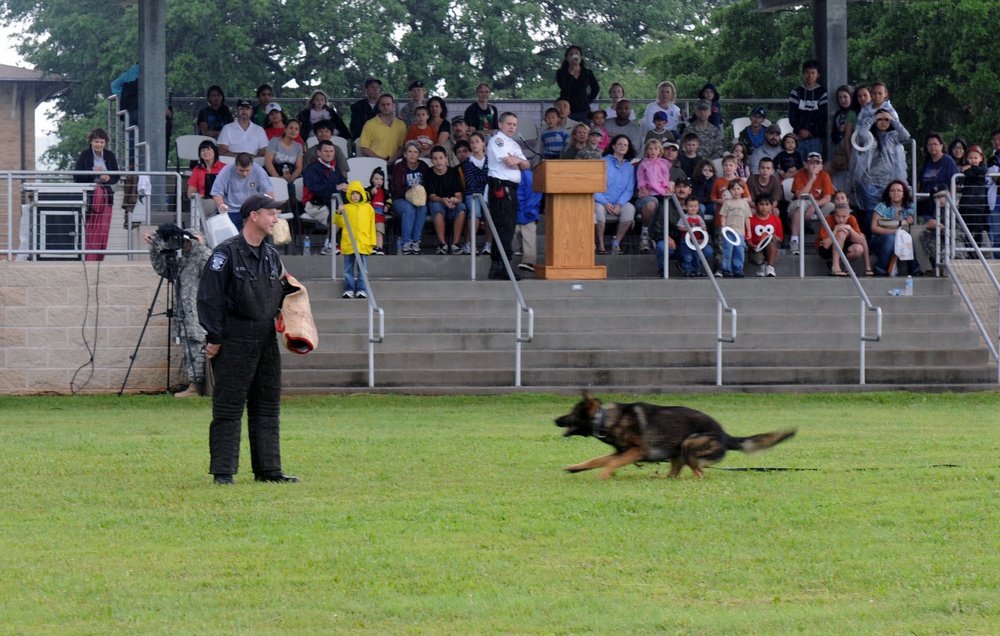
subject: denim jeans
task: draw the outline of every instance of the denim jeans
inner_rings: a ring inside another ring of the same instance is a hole
[[[367,268],[367,255],[363,254],[344,254],[344,292],[348,291],[356,293],[360,291],[367,291],[365,287],[364,280],[360,273],[360,268]],[[357,276],[355,276],[355,267],[356,263],[359,269]]]
[[[397,216],[401,217],[401,236],[403,243],[412,242],[420,242],[427,215],[427,206],[415,206],[404,199],[393,201],[393,209]]]
[[[684,239],[679,244],[677,250],[679,254],[680,265],[682,272],[695,273],[701,269],[701,264],[697,254],[697,250],[689,247]],[[712,259],[714,252],[711,244],[707,244],[702,249],[705,257],[711,266]]]
[[[466,206],[464,202],[457,203],[455,207],[449,210],[442,202],[429,202],[428,205],[429,211],[432,218],[438,214],[443,214],[446,220],[450,222],[455,220],[460,214],[466,212]]]
[[[739,274],[743,273],[744,258],[745,252],[745,239],[742,235],[738,235],[739,241],[738,245],[734,245],[725,237],[722,238],[722,261],[721,268],[723,272],[731,272],[735,274]]]

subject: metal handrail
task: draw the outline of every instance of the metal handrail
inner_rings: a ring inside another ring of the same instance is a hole
[[[494,236],[499,242],[493,247],[498,250],[514,292],[516,303],[515,352],[515,387],[521,387],[521,357],[522,343],[530,343],[533,339],[533,309],[526,305],[511,264],[502,245],[500,244],[498,234],[487,203],[481,194],[475,193],[471,198],[482,206],[483,214]],[[522,322],[522,313],[526,313],[528,317],[528,334],[523,336]],[[473,264],[473,278],[475,272]],[[475,259],[473,254],[473,263]]]
[[[936,259],[939,267],[945,270],[955,286],[985,341],[992,357],[997,364],[997,381],[1000,385],[1000,336],[998,332],[996,346],[988,333],[973,304],[961,283],[951,263],[955,249],[954,231],[947,242],[950,249],[940,250],[940,245],[937,245],[941,227],[940,214],[941,207],[936,207],[936,248],[940,257]],[[978,244],[960,213],[951,192],[944,192],[943,197],[947,204],[945,208],[950,217],[948,220],[953,228],[956,223],[960,227],[988,276],[1000,299],[1000,283],[997,279]],[[1000,325],[1000,301],[998,301],[998,325]]]
[[[717,301],[716,322],[716,386],[722,386],[722,343],[735,343],[737,336],[737,310],[728,305],[722,291],[717,282],[700,243],[692,241],[697,250],[702,268],[714,289]],[[666,243],[669,229],[669,220],[668,205],[663,205],[664,221],[664,279],[669,265],[669,250]],[[677,195],[672,193],[667,196],[667,203],[672,202],[677,208],[680,213],[679,217],[683,222],[687,231],[691,232],[691,227],[688,223]],[[722,334],[722,317],[723,311],[731,315],[730,335],[726,338]]]
[[[368,274],[367,267],[364,262],[359,260],[358,265],[367,292],[368,340],[369,387],[375,387],[374,370],[374,345],[383,342],[385,333],[384,324],[385,316],[383,308],[378,306]],[[355,254],[359,254],[359,247],[347,214],[341,214],[344,225]],[[331,247],[335,247],[335,237],[334,224],[330,225]],[[376,336],[374,330],[374,314],[378,313],[378,335]],[[342,206],[338,205],[332,212],[337,215],[336,210]],[[331,254],[335,256],[336,250],[331,249]],[[339,204],[339,196],[335,197]]]
[[[39,171],[14,170],[12,171],[0,171],[0,178],[5,181],[7,189],[7,223],[9,228],[15,228],[13,220],[14,181],[24,181],[30,179],[61,182],[65,182],[67,177],[82,176],[94,177],[99,175],[163,177],[174,180],[175,224],[182,225],[183,181],[181,175],[172,171],[144,171],[130,170],[108,171],[79,171],[75,170]],[[95,254],[110,255],[136,255],[145,254],[149,251],[145,246],[134,248],[130,246],[123,249],[86,250],[86,248],[74,250],[59,250],[61,255]],[[12,260],[17,254],[33,255],[50,253],[50,250],[26,248],[22,246],[15,250],[13,244],[16,231],[12,229],[8,234],[6,249],[7,258]],[[127,238],[130,244],[132,238],[130,233]]]
[[[837,252],[843,264],[841,269],[847,272],[852,280],[860,299],[859,340],[859,385],[866,385],[866,342],[879,342],[882,335],[882,307],[873,305],[852,267],[849,266],[849,262],[845,253],[840,245],[836,240],[832,240],[831,245]],[[830,238],[834,239],[833,231],[820,209],[819,205],[811,194],[807,194],[799,200],[810,202],[815,208],[821,224]],[[866,310],[875,313],[876,319],[876,332],[874,336],[867,336],[866,331]],[[804,213],[800,213],[800,236],[804,236]],[[804,254],[804,250],[800,251]]]

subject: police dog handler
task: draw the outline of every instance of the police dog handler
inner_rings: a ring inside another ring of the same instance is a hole
[[[278,220],[279,205],[265,194],[252,194],[241,204],[242,232],[216,247],[204,270],[198,296],[199,321],[207,332],[205,354],[211,361],[214,376],[213,417],[210,427],[210,471],[216,484],[233,484],[238,468],[243,408],[246,403],[252,468],[257,482],[298,482],[298,478],[283,474],[281,465],[279,431],[281,380],[280,356],[275,324],[287,288],[284,284],[284,271],[277,252],[265,239],[272,235]]]

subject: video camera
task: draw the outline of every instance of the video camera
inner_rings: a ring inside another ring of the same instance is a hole
[[[193,241],[197,238],[191,233],[182,229],[174,224],[166,223],[159,226],[154,235],[161,241],[160,252],[173,252],[183,249],[184,245],[187,241]]]

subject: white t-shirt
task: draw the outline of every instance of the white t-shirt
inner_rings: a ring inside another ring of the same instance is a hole
[[[260,126],[251,122],[245,131],[238,122],[233,122],[224,126],[221,131],[218,140],[218,146],[227,145],[229,152],[236,153],[246,152],[256,156],[260,149],[267,148],[268,140],[264,129]]]

